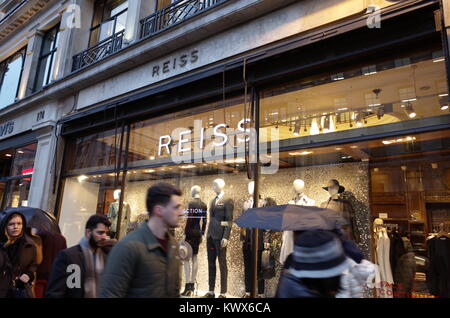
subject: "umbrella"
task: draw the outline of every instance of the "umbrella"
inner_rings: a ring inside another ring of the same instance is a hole
[[[252,228],[257,228],[276,231],[300,231],[320,229],[325,230],[334,230],[340,225],[346,223],[344,219],[337,213],[333,210],[307,206],[289,205],[279,205],[267,207],[257,208],[250,209],[244,212],[235,222],[239,227]]]
[[[53,233],[61,233],[60,229],[54,216],[40,209],[27,207],[21,207],[17,208],[8,208],[4,211],[0,213],[0,220],[7,214],[11,212],[18,212],[24,215],[26,219],[28,229],[29,228],[34,228],[40,231],[47,231]]]

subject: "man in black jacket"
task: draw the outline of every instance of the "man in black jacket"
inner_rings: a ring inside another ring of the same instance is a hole
[[[117,240],[110,240],[108,236],[109,228],[111,224],[107,217],[101,214],[97,214],[90,217],[87,222],[85,235],[78,245],[72,247],[61,251],[58,255],[53,264],[46,293],[46,298],[97,298],[100,282],[100,277],[106,264],[107,255]]]

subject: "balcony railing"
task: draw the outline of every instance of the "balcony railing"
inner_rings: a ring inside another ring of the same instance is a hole
[[[171,27],[196,15],[209,9],[219,4],[226,2],[228,0],[182,0],[176,2],[171,5],[156,12],[141,21],[141,38],[145,38]]]
[[[123,44],[123,39],[125,30],[123,30],[100,42],[94,46],[78,54],[73,57],[72,71],[75,71],[84,67],[92,64],[116,52],[122,48]]]

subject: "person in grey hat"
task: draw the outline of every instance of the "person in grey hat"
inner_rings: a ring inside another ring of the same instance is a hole
[[[291,255],[289,264],[283,271],[281,275],[276,296],[278,298],[334,298],[340,289],[340,282],[342,274],[353,265],[344,253],[344,251],[341,240],[334,234],[328,231],[318,230],[304,232],[300,235],[296,235],[294,243],[294,251]]]

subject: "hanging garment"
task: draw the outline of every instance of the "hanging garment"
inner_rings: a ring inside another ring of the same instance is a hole
[[[376,261],[378,265],[380,270],[381,280],[381,289],[380,298],[392,298],[393,294],[392,287],[388,286],[394,284],[390,262],[390,240],[387,233],[386,228],[382,228],[377,231],[376,236]]]
[[[437,236],[427,241],[427,252],[429,260],[429,266],[427,272],[427,284],[431,294],[436,296],[448,298],[450,297],[450,238],[446,236]]]
[[[282,245],[280,255],[280,263],[283,264],[288,256],[293,252],[294,246],[294,242],[293,231],[285,231],[283,232],[282,241]],[[315,200],[311,199],[306,195],[305,194],[301,194],[297,196],[292,200],[287,203],[289,204],[303,206],[315,206]]]
[[[121,223],[120,234],[120,238],[124,237],[127,233],[127,227],[131,217],[131,209],[129,204],[125,202],[123,202]],[[116,233],[117,231],[118,217],[119,207],[119,203],[117,202],[112,202],[109,208],[107,216],[110,219],[111,223],[111,232]]]

